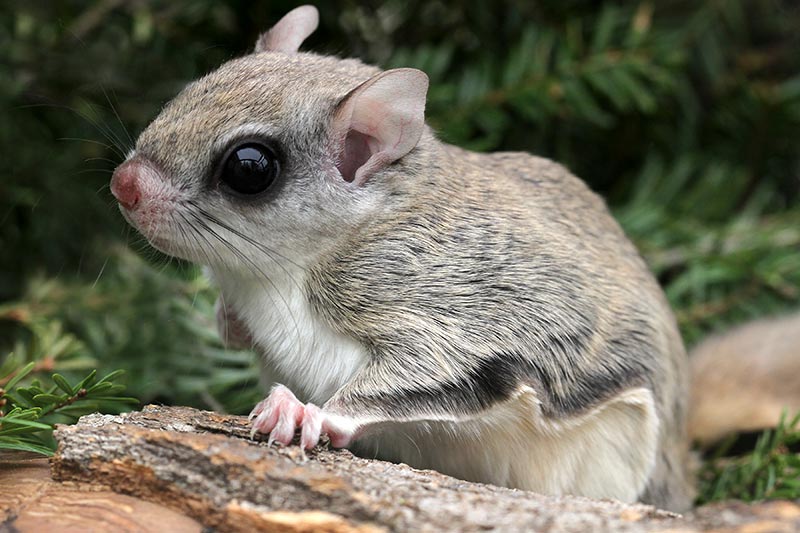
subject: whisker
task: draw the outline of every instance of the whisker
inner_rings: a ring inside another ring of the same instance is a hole
[[[75,137],[61,137],[56,139],[59,141],[74,141],[95,144],[107,149],[113,149],[118,147],[111,144],[105,143],[101,141],[91,139],[87,139]],[[111,160],[107,160],[116,164],[118,163]]]
[[[299,283],[292,272],[287,269],[284,265],[273,256],[273,254],[278,256],[295,266],[301,269],[300,265],[279,253],[258,242],[251,237],[225,223],[209,213],[195,203],[190,201],[189,203],[196,208],[199,213],[210,222],[215,224],[223,229],[232,233],[246,242],[250,244],[272,261],[281,269],[290,281],[294,284],[296,288],[302,292],[304,289],[301,283]]]
[[[104,86],[101,83],[100,87],[111,109],[122,129],[124,133],[128,140],[127,146],[129,152],[131,150],[135,143],[133,139],[124,124],[120,116],[108,95],[107,91],[106,91]]]
[[[113,170],[109,169],[103,169],[97,168],[95,169],[85,169],[76,171],[71,175],[75,176],[88,173],[95,173],[99,172],[106,173],[113,173]]]
[[[230,250],[240,260],[254,268],[256,272],[260,273],[260,278],[270,284],[275,292],[282,302],[293,322],[296,333],[299,335],[300,331],[297,321],[288,302],[275,284],[258,265],[229,242],[223,238],[201,218],[193,212],[188,213],[208,232],[216,239]],[[268,295],[270,291],[265,291]]]
[[[274,257],[273,254],[278,256],[300,269],[300,265],[283,255],[259,242],[237,229],[224,222],[201,207],[196,202],[191,201],[187,202],[194,207],[200,214],[210,222],[232,233],[253,246],[282,270],[288,280],[302,293],[305,291],[304,285],[298,281],[294,273]],[[280,297],[290,314],[295,326],[295,330],[299,333],[299,329],[296,318],[289,307],[283,295],[278,292]],[[318,340],[316,330],[312,329],[311,332],[312,337],[310,340],[312,345],[316,345]],[[273,287],[278,291],[273,282],[271,283]]]
[[[180,226],[186,228],[190,237],[195,241],[197,249],[205,259],[207,264],[213,264],[207,251],[208,249],[217,256],[221,264],[224,264],[224,260],[211,243],[206,236],[196,229],[182,213],[178,213],[185,224]],[[245,265],[259,281],[267,294],[274,304],[275,302],[270,293],[263,284],[262,276],[259,276],[255,269],[249,264],[245,263]],[[193,218],[198,219],[194,213],[189,213]],[[202,224],[201,220],[197,221]],[[204,247],[202,243],[206,243]]]
[[[125,148],[119,144],[119,140],[115,136],[112,131],[103,124],[86,114],[74,108],[65,105],[48,103],[40,103],[38,104],[27,104],[19,107],[23,109],[27,108],[46,107],[60,109],[64,109],[74,113],[95,128],[110,144],[106,146],[117,154],[121,160],[126,159]]]
[[[112,159],[100,157],[91,157],[93,158],[88,158],[84,159],[84,162],[101,161],[107,162],[112,164],[116,166],[118,163]]]
[[[108,124],[104,124],[105,130],[111,138],[110,140],[123,152],[124,155],[131,151],[129,146],[128,146],[123,138],[121,138],[117,131]],[[100,118],[100,113],[96,111],[94,105],[89,101],[88,106],[92,111],[95,115],[95,119],[99,122]]]
[[[109,259],[107,258],[106,258],[98,274],[91,287],[93,288],[96,286],[104,272],[107,265]]]
[[[191,200],[189,203],[199,211],[205,218],[233,234],[257,248],[274,260],[273,254],[297,267],[302,268],[300,265],[276,251],[269,248],[255,240],[241,231],[231,226],[208,212]]]
[[[216,256],[218,264],[224,264],[225,260],[208,239],[206,236],[193,227],[190,221],[184,217],[183,217],[191,231],[190,235],[195,236],[195,240],[198,250],[200,250],[207,264],[213,264],[214,262],[209,255],[208,250]],[[204,242],[206,246],[202,246]]]

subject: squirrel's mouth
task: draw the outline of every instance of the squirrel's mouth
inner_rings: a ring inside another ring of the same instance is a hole
[[[137,220],[138,217],[126,209],[124,206],[120,205],[120,211],[127,222],[142,236],[146,239],[151,246],[168,255],[175,256],[181,255],[174,243],[174,239],[170,238],[166,233],[174,231],[168,223],[159,224],[154,220],[146,220],[148,221]]]

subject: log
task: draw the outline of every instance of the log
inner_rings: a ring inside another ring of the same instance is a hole
[[[147,406],[143,411],[116,416],[88,415],[73,426],[59,426],[55,434],[60,446],[51,463],[53,479],[98,486],[171,508],[209,527],[225,531],[317,531],[342,532],[411,531],[542,531],[546,532],[601,531],[641,532],[650,531],[697,531],[719,527],[734,532],[737,525],[766,523],[794,529],[800,526],[800,507],[783,501],[772,510],[755,512],[747,505],[723,517],[711,506],[707,512],[684,517],[645,505],[565,496],[556,497],[462,481],[431,471],[414,470],[409,466],[359,458],[344,450],[332,450],[323,445],[303,454],[297,446],[269,446],[262,440],[250,440],[247,418],[178,407]]]
[[[60,533],[99,531],[122,533],[168,531],[172,533],[201,533],[204,529],[202,524],[170,508],[126,495],[116,493],[93,484],[59,483],[52,480],[48,460],[41,456],[15,452],[0,452],[0,532],[33,533],[56,531]]]

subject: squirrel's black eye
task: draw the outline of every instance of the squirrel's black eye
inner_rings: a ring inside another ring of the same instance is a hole
[[[279,171],[279,163],[275,152],[270,148],[264,145],[256,143],[247,143],[238,146],[229,153],[221,171],[220,180],[234,191],[244,195],[253,195],[265,191],[277,178]]]

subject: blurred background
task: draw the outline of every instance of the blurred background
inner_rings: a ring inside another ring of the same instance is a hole
[[[604,196],[664,286],[689,346],[707,334],[753,318],[800,308],[800,7],[792,0],[595,2],[579,0],[513,1],[338,1],[319,2],[322,24],[303,49],[358,58],[386,67],[411,66],[425,70],[431,79],[427,119],[444,140],[476,150],[525,150],[563,162]],[[213,291],[195,267],[158,254],[126,226],[107,187],[113,169],[121,161],[138,133],[188,81],[251,49],[257,35],[298,4],[284,1],[60,1],[3,1],[0,16],[0,377],[33,360],[37,371],[81,375],[89,369],[127,369],[128,392],[141,400],[242,412],[260,398],[255,359],[250,353],[223,351],[213,326]]]

